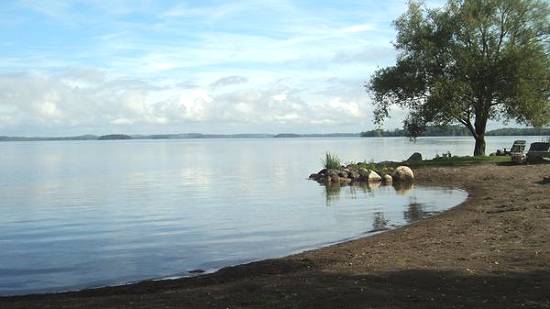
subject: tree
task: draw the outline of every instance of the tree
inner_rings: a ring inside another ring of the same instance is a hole
[[[399,53],[395,65],[377,70],[366,85],[367,90],[373,95],[375,110],[375,122],[381,124],[389,115],[389,106],[397,105],[410,111],[403,127],[413,136],[420,134],[427,124],[436,125],[461,124],[466,127],[475,139],[474,155],[485,155],[485,127],[490,119],[508,121],[512,120],[537,127],[550,123],[550,17],[548,4],[544,1],[530,0],[449,0],[443,8],[430,9],[418,2],[410,2],[408,11],[393,22],[398,34],[394,46]]]

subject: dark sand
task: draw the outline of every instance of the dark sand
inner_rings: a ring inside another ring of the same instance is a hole
[[[192,278],[158,282],[145,282],[133,285],[59,294],[0,298],[0,308],[232,308],[354,308],[377,307],[425,308],[456,307],[537,307],[550,308],[550,184],[542,184],[543,176],[550,176],[550,165],[514,166],[484,165],[452,168],[427,168],[415,170],[418,183],[458,187],[468,190],[470,197],[466,202],[442,214],[393,231],[287,257],[223,269],[215,273]]]

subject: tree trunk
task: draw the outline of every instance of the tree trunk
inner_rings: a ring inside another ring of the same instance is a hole
[[[474,156],[484,156],[485,154],[486,144],[484,136],[484,134],[482,134],[475,137],[476,143],[475,141]]]

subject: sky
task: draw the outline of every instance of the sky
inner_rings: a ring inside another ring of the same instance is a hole
[[[363,86],[376,68],[394,64],[396,56],[392,43],[396,34],[391,22],[406,10],[406,0],[333,0],[311,1],[269,0],[247,1],[61,0],[1,0],[0,8],[0,135],[41,136],[124,133],[131,134],[200,132],[205,133],[303,133],[358,132],[374,128],[371,99]],[[386,129],[400,128],[405,112],[395,107],[384,125]],[[441,1],[428,1],[429,6],[440,5]]]

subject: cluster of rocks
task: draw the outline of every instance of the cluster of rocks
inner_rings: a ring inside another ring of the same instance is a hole
[[[335,184],[346,185],[355,182],[367,182],[371,183],[376,182],[381,182],[385,184],[390,184],[393,182],[412,182],[414,179],[414,173],[408,166],[400,166],[394,169],[391,173],[381,175],[374,170],[370,170],[359,165],[349,164],[351,165],[343,166],[339,170],[333,169],[324,169],[316,173],[310,175],[309,178],[325,184]]]

